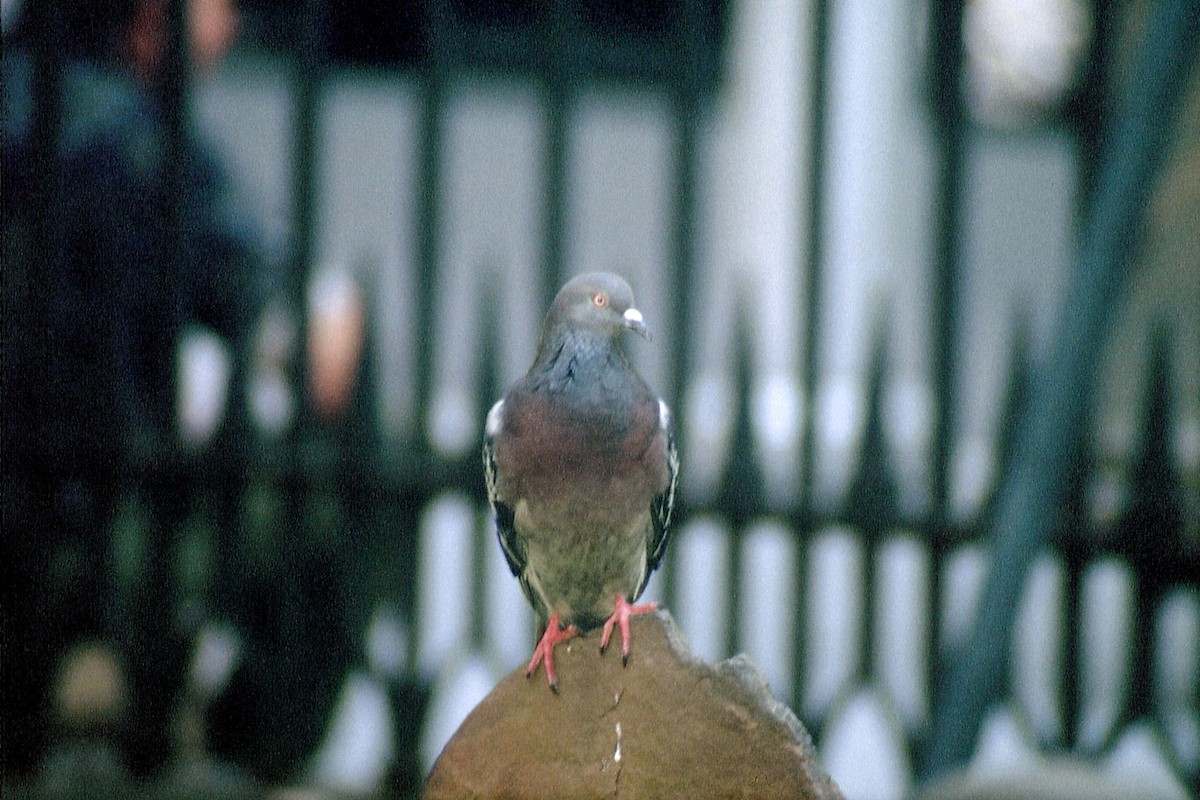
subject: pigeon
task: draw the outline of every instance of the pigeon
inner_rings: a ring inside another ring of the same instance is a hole
[[[539,638],[526,672],[528,678],[543,662],[551,691],[558,692],[553,657],[556,644],[603,625],[600,648],[603,654],[615,627],[621,633],[623,665],[630,654],[630,616],[655,611],[656,604],[633,605],[665,555],[679,467],[668,406],[647,385],[629,363],[620,340],[629,331],[651,339],[641,313],[634,307],[632,290],[624,279],[609,273],[587,273],[569,280],[558,293],[545,319],[533,365],[487,413],[483,457],[488,495],[503,553],[538,618]]]

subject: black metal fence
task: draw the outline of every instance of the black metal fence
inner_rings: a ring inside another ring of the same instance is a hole
[[[298,767],[317,747],[346,672],[370,668],[362,640],[381,606],[392,609],[409,643],[390,677],[397,771],[411,786],[423,770],[419,747],[444,694],[465,693],[463,658],[512,660],[490,629],[506,606],[490,594],[495,563],[475,446],[482,414],[510,378],[540,313],[570,270],[573,116],[585,92],[599,85],[646,94],[662,133],[667,205],[657,267],[631,266],[663,314],[656,320],[659,374],[650,375],[685,421],[708,396],[696,391],[696,319],[719,307],[734,331],[726,448],[709,449],[687,439],[697,426],[681,424],[682,452],[719,479],[682,495],[674,545],[654,589],[714,658],[748,648],[827,749],[866,701],[868,717],[885,720],[902,763],[891,797],[967,759],[986,711],[1005,698],[1031,721],[1038,747],[1102,758],[1133,724],[1148,721],[1175,773],[1196,790],[1197,655],[1177,649],[1195,636],[1199,564],[1196,457],[1181,453],[1171,426],[1196,417],[1171,401],[1193,396],[1171,388],[1188,328],[1164,323],[1148,373],[1123,377],[1147,386],[1137,457],[1132,463],[1097,463],[1087,401],[1098,348],[1069,339],[1072,323],[1098,343],[1122,282],[1115,255],[1128,254],[1153,169],[1129,164],[1157,149],[1179,97],[1156,87],[1181,85],[1190,67],[1185,56],[1133,81],[1135,125],[1098,146],[1096,176],[1083,209],[1071,320],[1048,361],[1015,347],[992,497],[963,520],[951,510],[951,464],[960,396],[964,184],[970,168],[962,90],[962,3],[937,3],[930,21],[929,113],[936,122],[930,381],[928,502],[905,501],[888,439],[885,399],[892,345],[876,334],[850,479],[831,502],[816,490],[820,333],[827,328],[825,251],[830,3],[811,4],[809,172],[802,175],[807,246],[795,265],[803,344],[794,364],[800,407],[794,479],[780,490],[760,428],[772,406],[757,405],[756,310],[746,293],[705,282],[697,261],[705,118],[729,76],[721,71],[734,8],[698,0],[656,4],[518,3],[506,11],[447,1],[415,4],[392,50],[344,20],[351,12],[310,0],[298,10],[256,6],[254,20],[285,41],[270,58],[289,75],[289,212],[284,289],[300,317],[300,343],[311,333],[309,293],[322,256],[318,240],[330,184],[320,148],[340,79],[353,72],[404,94],[416,144],[401,226],[411,230],[400,291],[381,288],[386,262],[356,273],[367,311],[365,354],[349,411],[323,418],[306,401],[303,357],[292,380],[297,413],[281,435],[245,429],[237,439],[199,454],[159,440],[122,468],[122,513],[117,516],[118,594],[155,580],[183,640],[216,616],[237,621],[248,668],[208,710],[213,748],[276,778]],[[518,83],[539,124],[535,265],[481,256],[476,275],[467,281],[444,231],[458,224],[444,191],[452,176],[449,116],[459,87],[499,75]],[[51,46],[57,3],[35,4],[38,170],[54,175],[60,60]],[[33,253],[55,253],[55,181],[35,181]],[[1034,596],[1053,608],[1047,642],[1014,646],[1017,610]],[[1092,641],[1094,583],[1130,636],[1113,650]],[[191,96],[180,55],[169,94],[174,135],[183,136]],[[1102,519],[1088,491],[1104,473],[1114,473],[1127,498]],[[699,595],[688,571],[717,576],[708,610],[724,619],[701,624],[685,605]],[[1154,53],[1185,53],[1197,34],[1193,23],[1162,34]],[[405,314],[401,352],[381,339],[390,314]],[[850,634],[821,626],[843,597]],[[466,397],[442,380],[446,366],[466,376]],[[457,547],[456,576],[431,565]],[[1085,280],[1111,274],[1109,289],[1086,292]],[[888,661],[906,659],[918,674],[899,677]],[[174,3],[175,42],[182,41],[182,3]],[[897,605],[913,625],[896,638]],[[436,422],[461,407],[470,423]],[[1197,16],[1195,3],[1162,10]],[[1139,107],[1137,93],[1169,103]],[[1022,648],[1046,658],[1009,658]],[[449,646],[429,629],[450,630]]]

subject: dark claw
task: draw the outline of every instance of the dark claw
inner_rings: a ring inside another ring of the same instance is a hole
[[[559,693],[557,683],[549,683],[549,687],[552,693],[557,696]]]
[[[626,667],[629,659],[629,654],[625,653],[623,653],[622,658],[622,663],[623,667]]]

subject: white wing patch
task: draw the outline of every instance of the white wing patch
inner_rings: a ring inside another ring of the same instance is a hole
[[[485,427],[485,435],[490,438],[495,437],[499,432],[503,426],[504,420],[503,413],[504,401],[503,399],[496,402],[489,411],[486,418]]]

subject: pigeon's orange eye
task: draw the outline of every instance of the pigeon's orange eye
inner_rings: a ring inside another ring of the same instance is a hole
[[[608,302],[608,298],[606,294],[602,292],[597,292],[593,297],[593,303],[598,307],[604,307]]]

